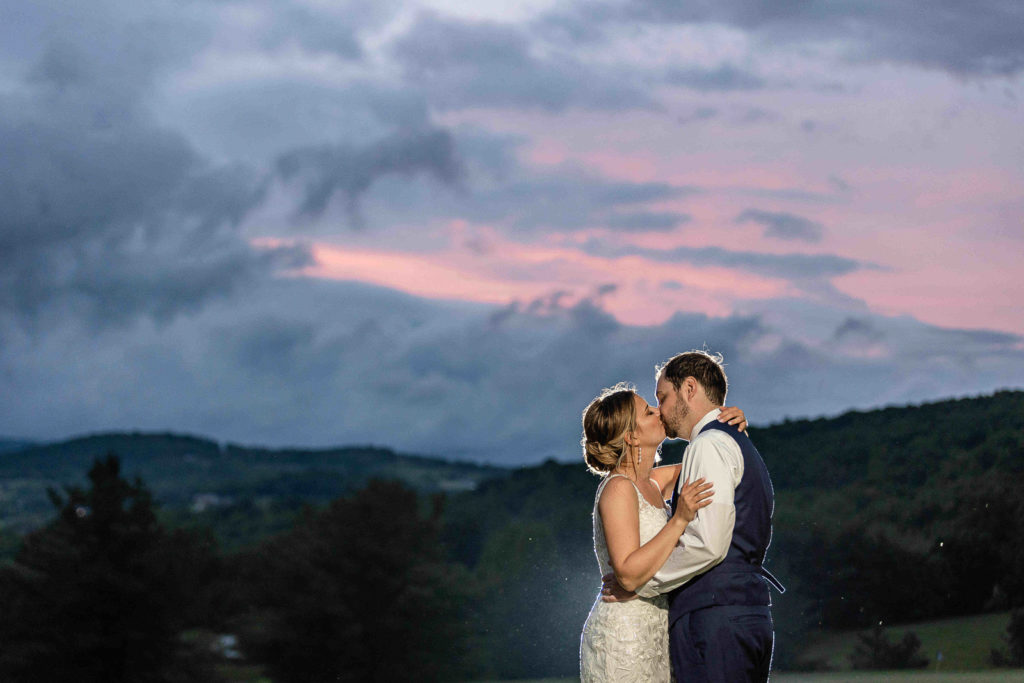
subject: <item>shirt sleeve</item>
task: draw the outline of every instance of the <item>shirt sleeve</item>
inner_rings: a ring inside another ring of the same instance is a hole
[[[681,483],[702,478],[714,484],[712,503],[698,511],[694,520],[690,522],[668,559],[649,581],[635,591],[642,597],[651,597],[671,591],[724,560],[731,542],[735,519],[734,493],[743,475],[743,456],[736,441],[720,430],[712,430],[700,435],[687,449],[683,457]]]

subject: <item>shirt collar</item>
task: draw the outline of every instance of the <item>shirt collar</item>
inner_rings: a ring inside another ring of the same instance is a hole
[[[702,429],[708,424],[717,418],[721,412],[721,408],[714,408],[702,417],[700,421],[692,429],[689,441],[692,442],[699,434]]]

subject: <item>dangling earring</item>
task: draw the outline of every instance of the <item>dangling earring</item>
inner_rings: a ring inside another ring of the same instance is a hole
[[[640,465],[642,462],[642,447],[638,446],[638,450],[637,465]]]

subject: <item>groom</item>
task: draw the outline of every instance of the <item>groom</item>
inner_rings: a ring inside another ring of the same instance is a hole
[[[687,683],[768,681],[773,647],[773,626],[770,611],[769,583],[782,592],[782,586],[761,566],[770,541],[774,499],[772,485],[764,462],[745,433],[716,419],[726,397],[727,381],[720,359],[699,350],[676,355],[657,369],[657,398],[667,437],[689,439],[672,503],[674,512],[681,483],[703,477],[714,484],[712,504],[698,512],[663,567],[637,593],[645,598],[668,592],[671,659],[676,678]],[[631,598],[610,576],[605,585],[606,600],[615,601]]]

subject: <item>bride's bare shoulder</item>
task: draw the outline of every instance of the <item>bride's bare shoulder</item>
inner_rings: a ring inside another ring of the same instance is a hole
[[[599,506],[605,507],[621,503],[622,501],[631,500],[635,502],[638,494],[634,485],[629,479],[623,476],[614,476],[604,483],[600,496]]]

